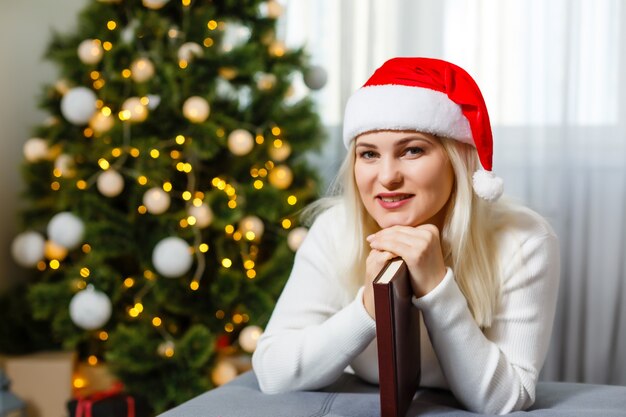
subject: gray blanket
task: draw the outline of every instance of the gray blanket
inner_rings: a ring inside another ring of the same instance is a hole
[[[366,383],[351,374],[345,374],[334,384],[320,391],[295,392],[273,395],[261,394],[254,372],[247,372],[228,384],[199,396],[159,416],[162,417],[380,417],[378,387]],[[626,386],[616,386],[550,382],[540,382],[537,388],[535,404],[526,412],[514,412],[508,416],[592,417],[626,417]],[[457,417],[484,416],[464,410],[449,392],[443,390],[423,389],[418,392],[406,417],[438,416]]]

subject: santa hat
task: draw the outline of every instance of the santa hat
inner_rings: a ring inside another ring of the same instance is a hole
[[[483,170],[475,171],[473,178],[473,187],[477,195],[489,201],[495,201],[501,196],[503,189],[503,180],[492,173],[493,138],[487,108],[479,88],[471,76],[464,69],[445,61],[436,59],[403,57],[392,59],[384,63],[359,90],[354,93],[348,101],[345,111],[343,137],[346,148],[354,138],[363,133],[378,130],[413,130],[453,139],[472,145],[476,148]]]

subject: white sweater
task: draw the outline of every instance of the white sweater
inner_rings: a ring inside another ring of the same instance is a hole
[[[421,386],[449,389],[468,409],[476,412],[502,414],[527,408],[535,400],[535,386],[548,349],[556,303],[559,275],[558,241],[549,225],[538,215],[521,211],[514,221],[498,234],[497,238],[503,274],[499,304],[492,326],[484,331],[475,322],[450,268],[441,283],[425,296],[414,300],[415,306],[421,310],[423,319],[421,330]],[[345,236],[341,236],[343,209],[334,206],[317,218],[297,253],[291,274],[253,356],[253,365],[262,391],[266,393],[318,389],[335,381],[346,369],[370,382],[378,383],[378,370],[374,320],[367,314],[362,301],[362,287],[356,294],[347,289],[334,266],[341,255]]]

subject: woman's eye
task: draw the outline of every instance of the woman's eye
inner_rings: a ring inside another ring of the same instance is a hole
[[[371,151],[362,151],[359,156],[364,159],[371,159],[375,157],[376,156],[375,152]]]
[[[411,147],[406,149],[405,154],[410,155],[419,155],[423,153],[424,151],[422,148],[418,147]]]

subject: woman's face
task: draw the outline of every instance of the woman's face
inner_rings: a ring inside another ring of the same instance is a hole
[[[395,225],[415,226],[423,224],[434,224],[442,230],[446,205],[452,192],[454,181],[454,174],[452,166],[440,140],[430,134],[400,131],[377,131],[363,134],[356,138],[354,174],[361,199],[366,209],[382,229]]]

